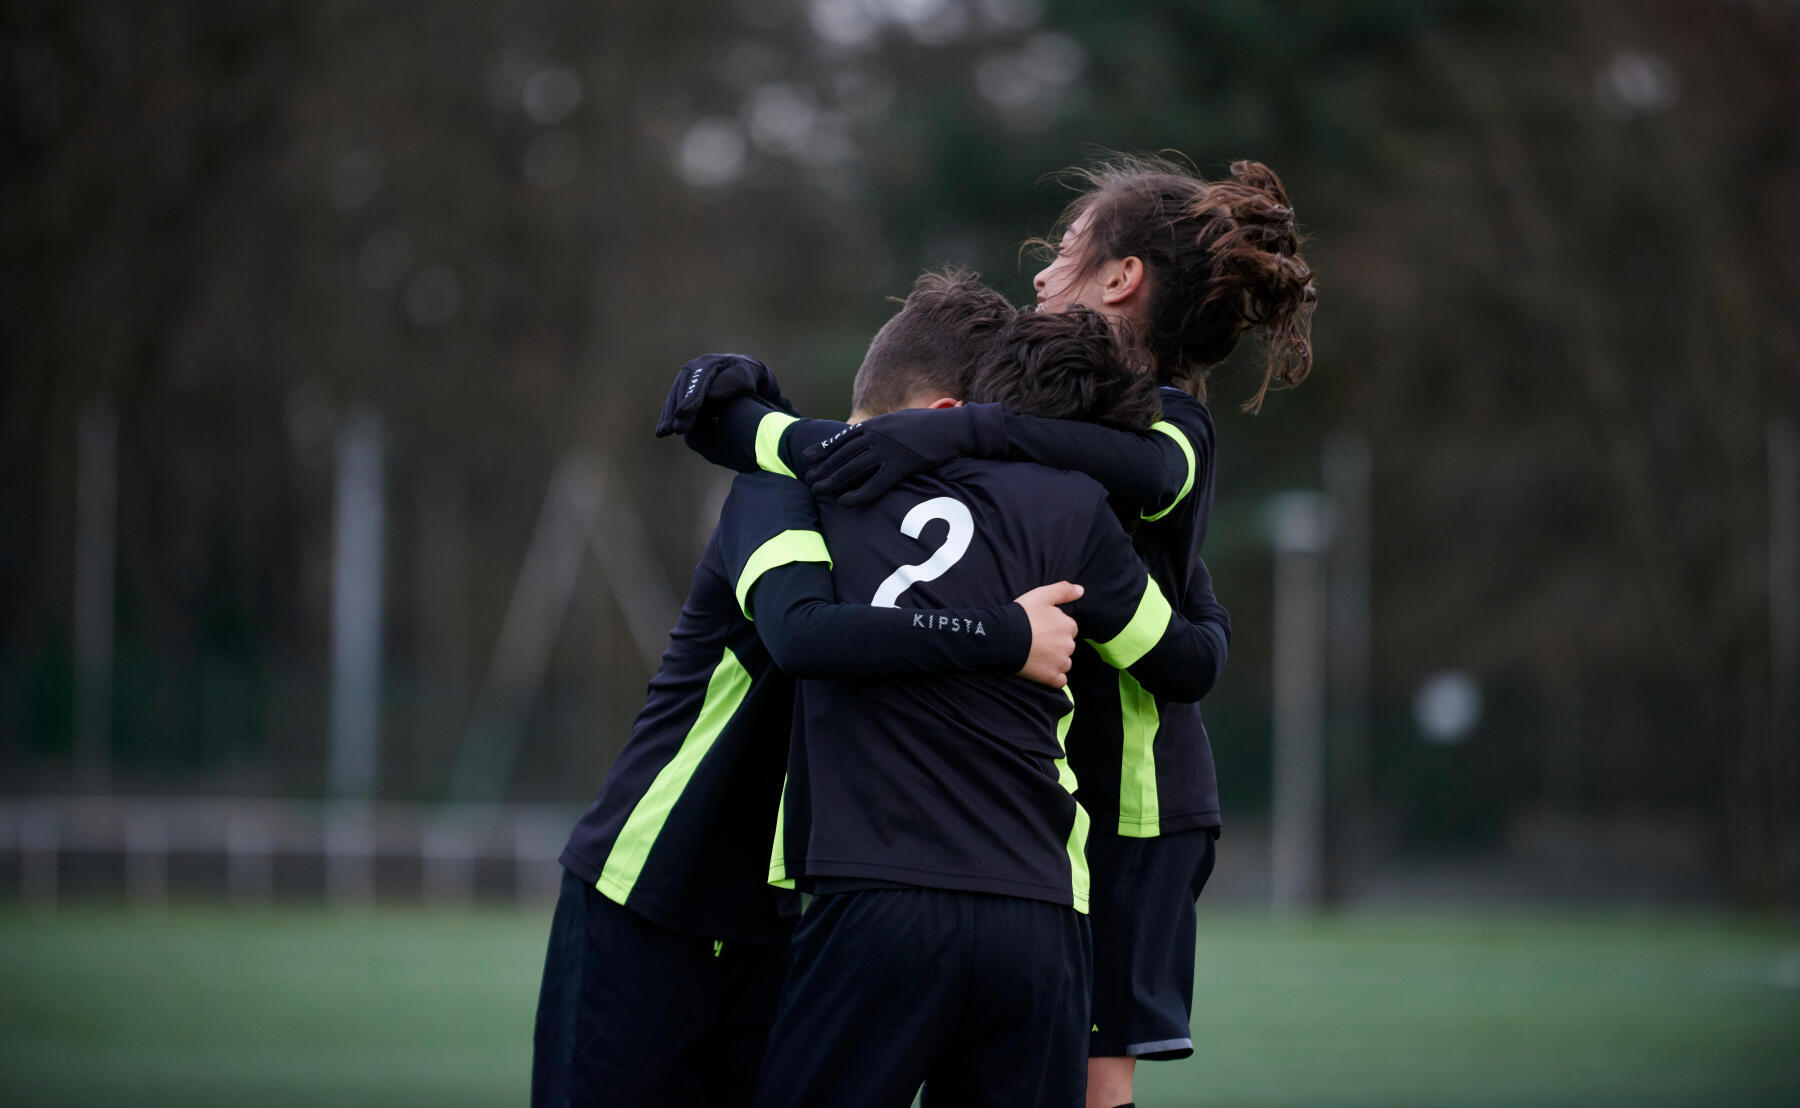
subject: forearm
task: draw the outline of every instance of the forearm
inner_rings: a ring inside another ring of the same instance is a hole
[[[916,610],[835,603],[828,569],[817,563],[797,563],[769,571],[758,580],[751,595],[756,628],[777,665],[792,676],[816,679],[851,679],[960,672],[1016,673],[1027,661],[1031,640],[1029,621],[1018,603],[976,608]]]
[[[685,439],[688,446],[713,463],[741,472],[765,471],[803,478],[807,467],[801,453],[808,446],[833,436],[848,425],[839,422],[791,416],[760,396],[746,394],[728,398],[705,409]]]
[[[790,475],[805,481],[812,463],[805,456],[809,448],[836,438],[849,428],[850,424],[840,421],[796,416],[791,422],[778,425],[766,419],[758,428],[767,446],[762,452],[762,468],[776,472],[782,472],[774,465],[777,461]]]
[[[1191,484],[1189,458],[1168,435],[1151,432],[1139,433],[1121,431],[1078,421],[1050,419],[1007,412],[1004,417],[1008,457],[1081,472],[1097,480],[1114,499],[1138,511],[1148,511],[1174,503]]]
[[[1181,610],[1175,610],[1157,581],[1137,557],[1128,539],[1102,505],[1083,549],[1081,579],[1087,591],[1070,612],[1089,632],[1088,641],[1107,664],[1130,672],[1144,688],[1167,701],[1196,702],[1211,690],[1222,670],[1229,643],[1229,615],[1213,594],[1210,574],[1203,561],[1197,564]]]
[[[1087,639],[1103,661],[1117,669],[1128,670],[1146,690],[1167,701],[1196,702],[1212,689],[1221,671],[1228,646],[1228,626],[1221,607],[1216,616],[1209,613],[1196,620],[1171,609],[1158,585],[1146,576],[1135,610],[1128,621],[1121,622],[1120,609],[1112,605],[1093,615],[1092,626],[1106,628],[1106,636]],[[1089,621],[1087,612],[1072,612],[1078,620]]]
[[[1129,668],[1129,672],[1149,692],[1169,702],[1190,702],[1200,700],[1214,688],[1223,670],[1229,649],[1229,623],[1215,616],[1192,621],[1178,611],[1172,614],[1168,630],[1156,644]]]

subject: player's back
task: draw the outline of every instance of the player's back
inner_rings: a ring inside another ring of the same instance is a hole
[[[789,875],[867,880],[1020,896],[1086,908],[1085,867],[1079,857],[1086,826],[1073,799],[1061,739],[1071,701],[1063,692],[1008,675],[966,674],[898,680],[802,683],[802,733],[790,765],[784,847]],[[1086,477],[1027,463],[963,460],[917,476],[869,506],[849,510],[829,501],[821,506],[839,600],[912,608],[999,604],[1047,582],[1078,577],[1097,512],[1106,511],[1102,488]],[[921,615],[917,634],[978,635],[989,633],[983,626],[935,626]]]

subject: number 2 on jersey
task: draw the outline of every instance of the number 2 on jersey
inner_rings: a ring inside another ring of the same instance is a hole
[[[964,556],[973,537],[974,527],[970,511],[962,502],[950,497],[938,497],[919,503],[904,516],[900,530],[909,538],[917,539],[928,521],[942,519],[950,525],[944,543],[923,563],[900,566],[880,584],[871,602],[872,606],[895,607],[899,595],[913,584],[938,578]]]

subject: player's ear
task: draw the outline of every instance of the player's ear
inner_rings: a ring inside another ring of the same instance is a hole
[[[1107,262],[1102,275],[1102,304],[1108,306],[1118,305],[1135,297],[1145,286],[1145,269],[1141,258],[1134,256]]]
[[[960,406],[963,404],[962,400],[946,397],[941,397],[929,403],[926,407],[932,410],[938,410]]]

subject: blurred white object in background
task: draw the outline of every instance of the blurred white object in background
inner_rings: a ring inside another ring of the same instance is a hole
[[[1480,721],[1483,705],[1483,699],[1479,684],[1469,673],[1459,670],[1446,670],[1431,675],[1421,682],[1414,696],[1414,717],[1421,734],[1432,742],[1449,745],[1465,740]]]

